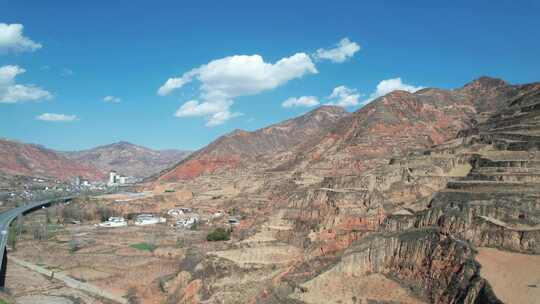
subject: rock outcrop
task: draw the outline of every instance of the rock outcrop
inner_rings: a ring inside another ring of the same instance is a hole
[[[365,275],[367,273],[381,273],[393,278],[412,289],[417,291],[431,303],[500,303],[491,292],[488,284],[479,275],[479,265],[474,260],[474,250],[469,244],[444,235],[437,228],[426,228],[424,229],[411,229],[404,232],[394,233],[374,233],[367,236],[347,250],[339,263],[335,266],[336,270],[346,276],[352,277]]]

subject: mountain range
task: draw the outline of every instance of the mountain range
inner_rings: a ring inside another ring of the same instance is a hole
[[[107,145],[100,146],[87,150],[68,152],[62,152],[62,155],[71,160],[94,167],[103,172],[114,170],[123,175],[139,177],[145,177],[157,173],[174,164],[188,155],[190,151],[172,150],[154,150],[127,142],[123,141]]]
[[[426,88],[413,93],[402,91],[395,91],[376,99],[350,114],[341,107],[325,105],[300,116],[254,131],[236,130],[220,137],[205,147],[191,154],[187,151],[169,150],[158,151],[125,142],[120,142],[81,151],[65,152],[54,151],[40,146],[5,140],[0,141],[0,155],[4,156],[0,164],[0,172],[8,174],[47,176],[63,179],[78,175],[91,179],[101,179],[110,170],[115,170],[122,174],[140,177],[147,177],[149,181],[176,181],[195,178],[204,174],[234,169],[241,170],[252,167],[259,169],[316,171],[326,175],[333,175],[336,171],[354,173],[370,168],[410,149],[428,148],[454,137],[460,130],[467,129],[475,122],[477,113],[500,109],[504,101],[515,93],[516,88],[502,80],[488,77],[481,77],[460,88],[452,90]]]
[[[394,91],[371,102],[352,113],[348,113],[338,106],[322,106],[299,117],[251,132],[236,130],[219,138],[202,149],[195,152],[174,166],[152,177],[154,181],[174,181],[194,178],[202,174],[228,169],[246,168],[252,166],[259,168],[285,170],[317,170],[329,175],[336,171],[359,172],[411,149],[426,148],[453,138],[459,131],[472,125],[476,118],[475,113],[498,110],[502,104],[516,89],[502,80],[488,77],[481,77],[458,89],[448,90],[428,88],[412,93],[404,91]]]
[[[142,178],[160,171],[169,166],[174,164],[187,155],[189,151],[169,150],[158,151],[125,142],[120,142],[81,151],[69,152],[61,152],[46,148],[42,146],[4,139],[0,139],[0,173],[6,177],[11,176],[24,176],[50,178],[64,180],[69,180],[78,175],[89,180],[104,180],[109,170],[115,170],[121,174]]]
[[[234,130],[186,157],[181,152],[155,151],[123,142],[78,152],[55,152],[39,146],[6,141],[0,147],[0,168],[6,172],[31,174],[90,175],[114,169],[124,174],[146,173],[146,182],[139,187],[154,191],[152,196],[132,200],[127,204],[104,202],[122,216],[136,212],[166,212],[178,204],[212,217],[224,211],[238,220],[227,242],[213,244],[206,236],[212,226],[223,227],[222,218],[198,227],[199,238],[190,238],[191,244],[205,244],[185,255],[182,251],[181,271],[161,278],[168,290],[146,282],[139,287],[147,299],[166,298],[171,303],[218,302],[235,303],[327,303],[329,298],[336,303],[535,303],[537,275],[516,269],[535,269],[540,251],[540,128],[540,83],[514,85],[495,78],[481,77],[457,89],[448,90],[425,88],[415,92],[395,91],[374,100],[352,113],[335,106],[322,106],[300,116],[254,131]],[[507,288],[514,280],[520,283]],[[167,264],[171,257],[167,248]]]

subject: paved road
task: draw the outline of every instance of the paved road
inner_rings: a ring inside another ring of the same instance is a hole
[[[0,270],[3,266],[3,256],[6,252],[5,250],[7,243],[10,223],[18,216],[34,209],[38,209],[43,206],[49,205],[53,202],[67,201],[72,199],[72,197],[66,197],[64,198],[60,198],[40,201],[30,202],[26,204],[20,206],[0,213],[0,252],[2,253],[2,257],[0,259]]]

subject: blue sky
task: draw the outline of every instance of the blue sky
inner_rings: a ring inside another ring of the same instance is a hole
[[[358,109],[379,89],[404,88],[412,91],[420,87],[456,88],[481,75],[500,77],[512,83],[540,81],[540,20],[537,16],[540,6],[537,1],[429,1],[269,1],[190,1],[0,1],[0,24],[4,24],[4,30],[22,34],[3,38],[0,25],[0,67],[8,77],[0,82],[0,130],[0,136],[35,143],[62,150],[82,149],[123,140],[154,148],[198,149],[223,134],[237,128],[252,130],[304,113],[317,104],[332,102],[347,105],[349,112]],[[170,77],[186,83],[161,95],[158,91]],[[286,108],[281,104],[293,96],[288,105],[297,105]],[[5,92],[27,93],[14,97]],[[347,37],[343,49],[337,45]],[[23,28],[9,27],[19,23]],[[281,59],[287,62],[276,66]]]

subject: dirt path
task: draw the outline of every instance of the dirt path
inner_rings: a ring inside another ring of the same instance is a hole
[[[55,279],[64,282],[68,287],[84,291],[97,296],[108,299],[115,302],[122,304],[126,304],[128,303],[126,299],[110,293],[94,285],[76,280],[69,276],[61,273],[54,273],[54,278],[53,276],[53,272],[49,270],[39,266],[19,259],[15,257],[10,256],[8,260],[28,269],[39,273],[48,277],[52,277]]]
[[[532,304],[539,303],[540,295],[540,256],[508,252],[490,248],[479,248],[479,252],[476,258],[481,266],[481,276],[489,281],[497,297],[505,303],[509,303]]]

